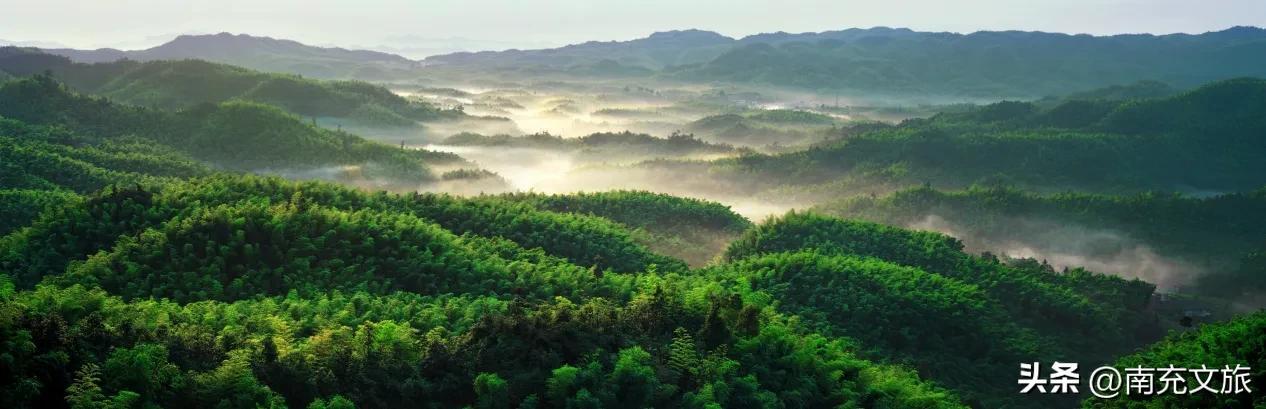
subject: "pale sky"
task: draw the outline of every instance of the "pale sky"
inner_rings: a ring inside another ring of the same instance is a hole
[[[907,27],[922,31],[1034,30],[1090,34],[1204,32],[1239,25],[1266,26],[1266,0],[702,0],[648,0],[626,1],[584,0],[432,0],[428,1],[384,0],[335,1],[331,0],[147,0],[110,1],[40,0],[0,0],[0,40],[59,44],[79,48],[113,47],[131,49],[154,46],[182,33],[232,32],[292,39],[310,44],[399,50],[407,54],[428,53],[430,49],[537,48],[593,40],[624,40],[642,37],[656,31],[692,28],[711,30],[734,37],[772,31],[805,32],[876,26]]]

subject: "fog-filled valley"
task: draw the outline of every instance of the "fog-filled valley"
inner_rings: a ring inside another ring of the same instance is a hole
[[[883,27],[796,34],[774,33],[735,38],[698,30],[663,32],[632,41],[590,42],[552,49],[463,52],[414,60],[382,52],[316,47],[294,41],[244,35],[187,35],[145,50],[0,49],[0,407],[290,407],[560,407],[763,407],[1261,407],[1266,399],[1266,188],[1266,30],[1247,26],[1200,34],[1095,36],[1032,32],[933,33]],[[1017,363],[1079,361],[1085,370],[1102,365],[1252,365],[1253,392],[1241,394],[1141,395],[1102,400],[1087,393],[1018,395],[1014,375]]]

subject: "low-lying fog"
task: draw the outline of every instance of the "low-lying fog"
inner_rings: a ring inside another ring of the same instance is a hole
[[[444,180],[421,189],[463,195],[517,191],[556,193],[637,189],[716,201],[755,221],[793,209],[810,207],[815,203],[778,194],[752,195],[753,190],[734,183],[758,183],[711,177],[704,161],[755,151],[791,150],[831,135],[824,130],[859,120],[890,122],[927,113],[927,109],[875,108],[862,109],[823,104],[805,106],[805,96],[775,97],[754,92],[700,88],[652,88],[636,86],[553,84],[537,87],[406,87],[395,90],[401,95],[447,108],[460,107],[475,119],[427,123],[415,129],[353,129],[358,133],[379,141],[459,155],[477,168],[497,173],[498,178]],[[951,217],[931,215],[907,228],[938,231],[960,238],[972,252],[988,251],[1009,257],[1045,260],[1057,269],[1083,267],[1092,271],[1135,277],[1157,284],[1161,290],[1174,291],[1190,284],[1205,271],[1195,264],[1162,255],[1144,243],[1114,231],[1028,220],[1013,221],[1018,233],[1000,237],[985,237],[956,226]],[[660,157],[661,150],[567,143],[595,133],[626,131],[665,138],[675,132],[690,133],[711,147],[706,153],[673,151]],[[762,128],[763,112],[777,112],[784,115],[769,128]],[[481,134],[462,143],[448,138],[457,134]],[[640,166],[658,158],[674,161],[665,166]],[[531,141],[523,135],[549,133],[551,137]],[[460,169],[456,167],[434,169],[439,173]]]
[[[505,118],[509,121],[476,120],[426,123],[423,128],[392,133],[374,129],[354,129],[359,133],[380,141],[457,154],[481,168],[497,173],[507,182],[499,189],[479,190],[486,193],[514,190],[553,193],[638,189],[713,200],[726,204],[739,213],[756,220],[809,204],[756,199],[715,185],[699,175],[652,172],[636,167],[638,162],[663,158],[677,160],[709,160],[735,155],[752,145],[692,131],[692,124],[706,117],[764,109],[786,109],[798,102],[777,100],[757,93],[717,90],[697,87],[653,88],[629,85],[581,85],[552,83],[537,87],[395,87],[399,95],[447,108],[461,107],[467,115]],[[625,131],[665,138],[675,132],[693,134],[700,140],[733,150],[727,153],[657,155],[653,154],[624,155],[584,148],[563,149],[515,146],[458,145],[446,143],[445,138],[460,133],[519,136],[540,133],[569,138],[577,138],[596,133]],[[425,189],[460,194],[472,194],[472,189],[459,183],[442,183]],[[843,122],[848,118],[840,114],[834,117]],[[814,124],[820,129],[828,125]]]
[[[1046,261],[1057,270],[1079,267],[1095,272],[1112,274],[1127,278],[1137,278],[1157,285],[1158,290],[1172,292],[1191,285],[1207,271],[1204,267],[1178,258],[1163,255],[1147,244],[1119,231],[1058,222],[1009,217],[1005,224],[1011,228],[1009,232],[990,235],[976,234],[952,221],[952,217],[931,214],[905,227],[939,232],[961,239],[969,251],[979,252],[986,251],[1013,258],[1029,258]]]

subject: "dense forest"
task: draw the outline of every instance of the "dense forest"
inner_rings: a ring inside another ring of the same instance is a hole
[[[969,345],[982,366],[1009,367],[1014,357],[1077,351],[1104,356],[1155,336],[1144,311],[1152,286],[1088,273],[1058,275],[1046,270],[1015,268],[966,254],[953,238],[796,213],[747,231],[747,222],[714,205],[634,192],[575,196],[520,196],[461,199],[431,195],[370,194],[323,183],[225,175],[148,187],[109,187],[50,211],[0,242],[9,283],[10,340],[28,345],[11,366],[14,405],[82,399],[110,402],[131,399],[165,405],[193,404],[228,392],[253,405],[340,397],[366,406],[389,406],[396,397],[448,396],[455,403],[502,399],[550,403],[578,400],[688,406],[697,399],[800,401],[809,406],[855,399],[945,401],[949,393],[917,379],[921,375],[953,387],[963,399],[980,404],[1010,399],[1005,385],[936,368],[958,367]],[[725,251],[726,262],[689,275],[683,263],[645,250],[630,227],[669,235],[678,219],[726,232],[748,231]],[[227,320],[282,320],[230,339],[212,335],[233,321],[179,323],[190,307],[218,315],[261,308],[285,315],[269,317],[255,312]],[[128,365],[156,365],[160,378],[124,382],[106,374],[137,369]],[[560,396],[535,395],[558,376],[579,377]],[[312,348],[353,354],[314,367]],[[317,306],[328,315],[351,307],[351,316],[283,318]],[[46,354],[64,356],[77,371],[49,372]],[[773,366],[768,352],[814,356]],[[624,375],[636,386],[636,399],[620,386]],[[360,337],[374,340],[358,359]],[[387,352],[395,359],[356,362]],[[825,273],[840,285],[816,285]],[[143,321],[161,313],[168,324]],[[535,357],[523,362],[505,361],[507,356]],[[545,343],[514,346],[531,338]],[[1056,337],[1073,330],[1084,337]],[[780,365],[829,365],[836,369]],[[419,383],[390,381],[417,377]],[[785,370],[807,378],[786,378]]]
[[[105,183],[134,181],[132,176],[98,172],[88,166],[98,161],[111,163],[107,170],[166,174],[175,171],[177,176],[194,176],[198,170],[189,158],[222,169],[287,173],[335,173],[332,177],[389,185],[417,185],[436,179],[431,166],[464,164],[464,160],[455,155],[414,149],[408,150],[366,140],[354,134],[314,126],[271,105],[239,101],[201,104],[175,112],[118,104],[102,98],[74,93],[51,77],[38,75],[31,78],[0,84],[0,116],[24,122],[13,124],[7,133],[25,134],[22,144],[36,144],[33,148],[51,151],[41,155],[22,155],[24,159],[11,162],[25,170],[12,174],[18,178],[53,171],[53,177],[75,179],[60,184],[76,190],[102,188]],[[79,159],[66,168],[40,166],[48,161],[60,161],[65,159]],[[22,145],[6,145],[6,149],[21,149]]]
[[[1262,368],[1266,368],[1266,356],[1260,351],[1266,340],[1266,314],[1259,312],[1226,322],[1202,326],[1198,331],[1177,333],[1139,352],[1122,358],[1117,363],[1117,367],[1165,367],[1172,365],[1176,367],[1199,368],[1204,365],[1210,368],[1245,366],[1253,368],[1251,381],[1255,383],[1262,378]],[[1218,395],[1193,393],[1181,395],[1175,394],[1148,396],[1127,396],[1117,400],[1088,400],[1082,403],[1084,408],[1145,407],[1259,407],[1266,403],[1266,398],[1259,394]]]
[[[1225,298],[1252,300],[1266,288],[1263,276],[1251,274],[1251,254],[1266,248],[1266,189],[1200,198],[1174,193],[1150,192],[1124,196],[1071,193],[1039,195],[1009,188],[976,186],[964,191],[944,192],[925,187],[900,191],[881,198],[861,196],[817,206],[818,211],[842,217],[859,218],[899,226],[924,226],[935,220],[952,227],[956,234],[971,239],[971,247],[981,249],[996,248],[1006,242],[1053,248],[1068,247],[1087,240],[1085,236],[1098,236],[1119,246],[1141,243],[1158,252],[1201,266],[1209,272],[1188,283],[1189,290]],[[1090,230],[1075,235],[1066,230]]]
[[[863,132],[850,132],[801,150],[775,154],[751,154],[705,163],[675,163],[671,167],[689,167],[734,190],[749,192],[774,191],[780,194],[799,194],[819,200],[857,191],[880,192],[927,184],[937,188],[961,189],[976,184],[1014,187],[1042,192],[1073,190],[1107,193],[1161,191],[1230,192],[1252,190],[1266,185],[1266,161],[1260,160],[1266,141],[1258,136],[1266,131],[1266,80],[1243,78],[1212,83],[1174,96],[1150,99],[1108,100],[1071,99],[1048,108],[1033,102],[1007,101],[905,121],[896,126],[866,126]],[[644,167],[652,171],[663,164],[648,163]]]
[[[365,406],[391,406],[418,397],[497,406],[495,399],[565,405],[569,402],[651,404],[798,400],[811,406],[860,398],[896,404],[909,400],[947,403],[948,392],[919,381],[912,371],[858,357],[839,339],[818,335],[779,314],[770,296],[714,284],[698,275],[682,275],[684,264],[641,250],[622,226],[596,217],[537,211],[519,202],[489,199],[465,201],[438,196],[374,195],[322,183],[303,184],[243,176],[221,176],[148,188],[109,188],[49,214],[4,239],[4,269],[11,273],[6,301],[6,345],[10,345],[8,407],[92,400],[101,404],[147,402],[163,405],[192,405],[232,396],[243,405],[294,403],[300,405],[336,395]],[[248,331],[230,341],[222,331],[239,319],[282,322]],[[138,369],[131,365],[155,365],[159,378],[126,381],[111,375]],[[228,321],[180,323],[180,316],[213,312]],[[301,314],[303,321],[287,323],[291,313],[312,308],[329,311],[330,319]],[[37,306],[35,299],[77,304],[75,316],[55,305]],[[312,354],[352,353],[310,361]],[[154,314],[167,315],[166,324],[147,321]],[[53,355],[66,357],[66,366],[45,360]],[[75,242],[63,242],[68,232],[81,232]],[[801,379],[777,375],[788,371],[803,374]],[[768,354],[790,354],[782,364]],[[269,318],[261,308],[284,314]],[[546,344],[519,344],[535,338]],[[802,353],[814,359],[789,359]]]
[[[1227,78],[1265,75],[1266,30],[1255,27],[1237,27],[1197,34],[1126,34],[1107,36],[1077,35],[1032,31],[922,32],[904,28],[876,27],[817,32],[797,33],[780,32],[757,34],[735,39],[714,32],[695,30],[659,32],[640,39],[611,42],[590,42],[542,50],[509,50],[498,52],[458,53],[427,57],[428,73],[471,71],[488,75],[532,78],[577,76],[655,78],[697,82],[715,82],[790,87],[795,89],[914,96],[953,96],[975,98],[1037,98],[1149,79],[1187,87]]]
[[[245,36],[188,36],[149,50],[46,53],[28,48],[0,47],[0,408],[702,408],[955,408],[1262,407],[1266,397],[1266,82],[1229,76],[1260,72],[1261,29],[1240,28],[1199,35],[1098,37],[1016,32],[953,34],[878,28],[820,33],[759,35],[737,40],[698,30],[663,33],[631,42],[587,43],[558,49],[460,54],[430,59],[434,72],[450,76],[473,63],[501,78],[464,91],[431,81],[376,84],[344,78],[404,78],[423,69],[396,57]],[[1091,397],[1086,382],[1093,367],[1172,366],[1250,365],[1250,393]],[[895,93],[1028,96],[1032,99],[872,109],[934,114],[870,120],[848,106],[765,103],[770,93],[728,88],[743,83],[833,90],[867,86]],[[1018,363],[1079,362],[1084,388],[1075,394],[1018,394]],[[681,89],[557,81],[559,71],[588,81],[595,77],[687,81]],[[347,124],[417,136],[426,125],[433,145],[386,144]],[[546,128],[562,122],[586,131],[566,136],[545,131],[509,133],[479,127],[480,120]],[[1149,69],[1112,60],[1192,57],[1190,66],[1157,63]],[[658,120],[673,115],[651,130],[593,131]],[[507,116],[491,120],[465,111],[494,107]],[[555,185],[515,185],[526,178],[554,178]],[[563,169],[546,174],[533,160]],[[1059,72],[1031,79],[1014,73]]]
[[[846,89],[876,91],[895,94],[953,94],[982,97],[1036,97],[1066,93],[1071,90],[1101,87],[1146,78],[1187,86],[1230,77],[1263,74],[1261,54],[1266,46],[1266,31],[1253,27],[1239,27],[1196,35],[1124,35],[1100,37],[1038,32],[978,32],[967,34],[918,32],[907,29],[875,29],[799,34],[778,33],[746,38],[736,47],[709,61],[677,68],[673,74],[691,78],[763,83],[814,89]]]
[[[750,227],[752,223],[725,206],[718,203],[642,191],[609,191],[605,192],[559,195],[545,195],[518,193],[499,196],[511,201],[528,203],[539,209],[556,212],[593,215],[611,220],[633,230],[635,237],[649,248],[659,253],[678,257],[694,266],[702,266],[720,255],[727,245]]]
[[[361,81],[319,81],[292,75],[264,73],[235,66],[212,63],[200,60],[166,60],[143,62],[128,60],[90,64],[72,63],[70,59],[21,48],[0,48],[0,70],[19,76],[47,73],[77,91],[99,95],[115,101],[133,105],[171,109],[189,108],[201,104],[231,101],[248,101],[274,105],[301,117],[343,120],[353,124],[376,126],[410,126],[420,122],[450,120],[466,117],[460,111],[440,109],[421,102],[408,100],[382,87]]]

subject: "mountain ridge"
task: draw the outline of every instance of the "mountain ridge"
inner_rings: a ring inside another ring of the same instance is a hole
[[[214,35],[181,35],[166,43],[142,50],[124,50],[105,48],[93,50],[61,49],[40,49],[44,52],[67,57],[76,62],[89,63],[113,62],[124,59],[141,61],[199,59],[266,71],[285,72],[321,78],[366,78],[381,79],[388,76],[394,71],[408,71],[418,67],[418,63],[402,56],[378,51],[313,46],[292,40],[245,34],[234,34],[222,32]]]
[[[375,51],[314,47],[294,41],[242,34],[184,35],[157,47],[136,51],[51,49],[44,51],[83,62],[128,59],[201,59],[265,71],[290,73],[324,79],[407,80],[422,77],[482,73],[499,79],[532,76],[560,76],[565,79],[626,78],[777,87],[817,91],[878,92],[887,95],[932,95],[978,99],[1032,99],[1058,94],[1060,90],[1097,88],[1154,79],[1183,88],[1236,77],[1266,75],[1266,28],[1241,26],[1201,33],[1091,35],[1028,31],[927,32],[881,26],[806,33],[762,33],[736,38],[700,29],[662,31],[627,41],[591,41],[546,49],[461,52],[432,56],[419,60]]]

